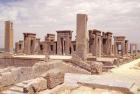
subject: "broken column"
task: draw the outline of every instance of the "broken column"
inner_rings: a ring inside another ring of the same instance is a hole
[[[88,37],[87,26],[87,22],[88,18],[86,14],[77,14],[77,25],[76,40],[76,55],[84,61],[87,59],[88,49]]]
[[[13,51],[13,23],[9,21],[5,21],[5,52],[12,53]]]

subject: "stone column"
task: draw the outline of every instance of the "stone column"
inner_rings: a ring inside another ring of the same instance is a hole
[[[114,45],[112,43],[111,48],[112,46],[111,50],[112,48],[111,52],[111,55],[115,56],[114,55]]]
[[[12,53],[13,51],[13,23],[9,21],[5,21],[5,52]]]
[[[130,51],[131,55],[137,55],[137,44],[130,44]]]
[[[35,51],[34,52],[35,54],[39,54],[40,45],[39,47],[40,43],[40,39],[38,37],[35,41],[35,45],[34,49]]]
[[[114,42],[114,54],[115,56],[119,53],[118,52],[117,46],[118,46],[116,42]]]
[[[83,60],[84,62],[87,58],[88,50],[88,38],[87,25],[87,21],[88,19],[86,14],[77,14],[77,30],[76,35],[77,33],[76,38],[76,52],[77,56]]]
[[[128,55],[128,40],[125,40],[125,54]]]
[[[102,50],[102,46],[101,37],[99,37],[98,45],[99,43],[98,48],[98,55],[97,56],[101,57]]]
[[[19,42],[16,42],[15,45],[15,53],[18,53],[19,51]]]
[[[45,57],[45,58],[46,63],[49,59],[49,56],[48,45],[47,41],[45,41],[44,44],[44,50],[43,50]]]
[[[30,41],[29,36],[28,38],[26,34],[24,34],[24,53],[26,54],[30,54],[30,43],[29,45]]]
[[[125,54],[125,40],[122,44],[122,56],[126,55]]]

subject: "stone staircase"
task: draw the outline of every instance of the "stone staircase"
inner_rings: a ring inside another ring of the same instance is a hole
[[[19,83],[14,85],[10,88],[7,90],[2,92],[1,94],[24,94],[23,91],[24,86],[26,86],[28,82],[21,82],[23,83]]]

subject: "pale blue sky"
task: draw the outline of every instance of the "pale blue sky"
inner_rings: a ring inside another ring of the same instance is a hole
[[[4,33],[3,35],[4,29],[3,31],[4,27],[3,25],[5,20],[9,20],[13,21],[14,25],[14,40],[16,41],[23,38],[22,32],[31,32],[36,33],[38,37],[42,38],[43,41],[45,35],[48,33],[57,33],[54,31],[59,30],[63,30],[67,29],[69,30],[73,30],[74,32],[73,36],[75,36],[76,16],[77,13],[84,13],[88,14],[88,29],[92,29],[95,28],[99,29],[103,31],[109,31],[114,33],[114,35],[122,35],[126,36],[129,41],[133,42],[140,43],[139,39],[140,35],[140,5],[140,0],[0,0],[0,47],[3,47],[3,43],[4,39],[3,40]]]

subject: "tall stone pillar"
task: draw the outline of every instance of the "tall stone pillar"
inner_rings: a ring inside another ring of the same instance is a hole
[[[87,58],[88,50],[88,37],[87,26],[87,22],[88,18],[86,14],[77,14],[77,30],[76,35],[77,33],[76,38],[76,52],[77,56],[83,60],[84,62]]]
[[[125,40],[125,54],[128,55],[128,40]]]
[[[5,52],[12,53],[13,51],[13,23],[9,21],[5,21]]]

